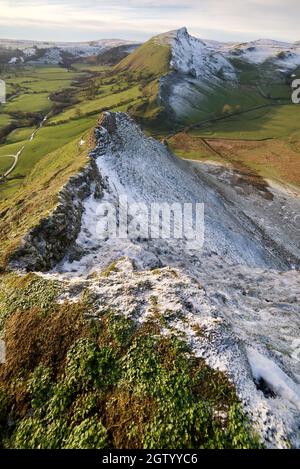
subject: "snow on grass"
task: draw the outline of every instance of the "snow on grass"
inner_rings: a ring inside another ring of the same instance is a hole
[[[212,51],[207,48],[206,44],[202,41],[189,35],[185,27],[176,32],[178,33],[172,39],[172,51],[171,68],[185,74],[190,74],[197,78],[201,78],[206,77],[211,79],[219,74],[223,77],[230,80],[236,80],[236,74],[234,68],[225,58],[222,54],[217,51]]]
[[[248,62],[260,65],[261,64],[268,60],[272,60],[278,67],[282,67],[284,70],[296,68],[300,63],[300,45],[271,40],[262,39],[246,43],[234,44],[224,44],[219,48],[225,56],[229,58],[232,57],[237,57]]]
[[[248,346],[247,350],[247,354],[252,370],[253,376],[257,382],[262,379],[275,394],[293,403],[300,412],[300,386],[295,383],[287,374],[282,371],[276,363],[260,353],[256,350]]]

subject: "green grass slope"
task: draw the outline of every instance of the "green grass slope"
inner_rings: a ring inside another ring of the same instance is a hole
[[[19,245],[23,236],[32,228],[38,224],[40,220],[49,214],[56,206],[58,199],[58,194],[63,186],[73,174],[77,173],[88,162],[88,154],[91,150],[93,146],[93,141],[89,130],[84,136],[87,142],[83,147],[79,147],[77,138],[65,144],[61,141],[57,143],[58,148],[53,151],[49,151],[36,163],[22,182],[17,188],[10,184],[13,180],[3,185],[6,191],[6,197],[0,200],[0,268],[5,266],[5,261],[8,255],[16,249]]]
[[[170,45],[159,40],[160,36],[156,36],[145,43],[124,59],[115,67],[116,72],[127,71],[141,73],[145,75],[159,76],[167,73],[170,69],[171,50]]]

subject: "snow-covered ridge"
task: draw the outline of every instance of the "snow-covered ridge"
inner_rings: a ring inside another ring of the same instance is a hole
[[[203,41],[194,37],[190,36],[186,28],[182,28],[177,31],[170,33],[169,38],[171,41],[171,52],[172,56],[170,65],[172,69],[182,73],[191,75],[197,78],[211,78],[216,76],[230,80],[236,80],[236,73],[234,68],[224,56],[218,51],[211,50]]]
[[[171,68],[183,73],[193,74],[196,77],[202,77],[223,74],[225,78],[231,80],[236,78],[235,70],[229,60],[233,58],[239,58],[248,62],[256,64],[263,64],[266,60],[271,60],[275,66],[288,70],[293,69],[300,65],[300,42],[290,43],[268,39],[263,39],[247,42],[228,42],[224,43],[212,40],[199,39],[191,36],[185,27],[178,30],[172,31],[158,36],[154,38],[156,43],[170,46],[172,51]]]
[[[291,44],[283,42],[264,39],[253,41],[252,42],[229,45],[223,44],[220,48],[224,55],[231,57],[238,57],[249,62],[257,64],[261,64],[270,59],[274,64],[284,68],[294,68],[300,65],[300,45],[296,43],[291,43]]]
[[[284,235],[287,242],[292,233],[287,223],[278,225],[277,238],[273,240],[275,250],[270,249],[271,236],[276,225],[280,206],[285,205],[285,213],[292,214],[299,206],[299,200],[277,190],[273,190],[274,200],[267,205],[263,196],[254,189],[238,191],[230,181],[230,171],[223,169],[221,177],[204,167],[198,169],[190,163],[184,162],[173,156],[166,147],[154,140],[147,138],[130,118],[122,113],[106,113],[96,130],[97,145],[92,154],[101,177],[103,191],[100,198],[92,193],[85,200],[80,232],[72,249],[67,252],[64,259],[48,276],[63,279],[70,287],[63,298],[73,301],[72,292],[88,285],[95,297],[95,306],[99,313],[107,307],[141,322],[152,316],[151,298],[156,297],[160,314],[170,321],[170,329],[184,335],[196,356],[203,357],[211,367],[224,371],[234,383],[241,400],[267,446],[280,448],[292,446],[300,447],[299,423],[300,375],[298,355],[300,312],[297,297],[299,293],[299,271],[282,268],[286,254],[276,247],[277,239]],[[130,203],[189,202],[205,202],[205,243],[202,250],[187,252],[184,240],[100,237],[96,227],[103,216],[98,205],[104,202],[117,206],[120,196],[126,196]],[[101,274],[113,261],[116,267],[108,277]],[[202,330],[198,336],[196,330]]]

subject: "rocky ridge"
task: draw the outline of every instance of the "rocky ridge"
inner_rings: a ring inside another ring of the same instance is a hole
[[[230,171],[224,169],[218,174],[205,166],[197,168],[174,157],[166,147],[152,139],[148,139],[128,116],[121,113],[105,113],[95,132],[97,142],[88,167],[79,175],[74,177],[62,191],[59,205],[53,214],[25,238],[23,245],[11,261],[10,267],[42,270],[53,269],[42,275],[64,281],[65,290],[59,301],[77,302],[86,288],[90,290],[93,300],[95,318],[108,308],[142,323],[150,317],[158,320],[165,334],[178,334],[188,342],[196,356],[203,357],[211,367],[225,372],[234,384],[246,411],[267,447],[300,447],[299,425],[300,421],[300,374],[297,350],[297,332],[299,328],[299,273],[296,267],[300,256],[296,246],[297,228],[286,223],[274,233],[271,223],[278,211],[278,206],[284,203],[290,214],[299,209],[299,200],[290,194],[271,188],[273,199],[267,210],[264,195],[245,188],[227,187],[231,180]],[[188,251],[186,240],[129,238],[117,239],[110,237],[100,240],[97,228],[100,217],[98,207],[104,202],[117,206],[119,198],[125,194],[130,202],[142,202],[149,206],[153,203],[201,202],[205,204],[205,241],[203,249]],[[290,261],[280,242],[282,237],[289,251]]]

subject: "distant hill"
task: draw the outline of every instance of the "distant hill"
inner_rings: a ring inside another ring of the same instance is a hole
[[[72,60],[94,56],[97,56],[119,47],[123,48],[123,55],[117,56],[119,61],[126,55],[125,51],[131,52],[133,50],[129,47],[136,44],[129,41],[117,39],[105,39],[87,42],[46,42],[19,40],[0,39],[0,63],[13,65],[26,63],[41,64],[58,64],[67,59]]]
[[[117,64],[126,57],[138,48],[141,44],[131,44],[127,45],[122,45],[116,46],[100,52],[96,55],[90,56],[82,59],[83,61],[91,64],[106,65],[110,65],[112,66]]]
[[[154,37],[138,48],[116,66],[116,71],[128,71],[142,75],[148,82],[144,89],[144,93],[149,99],[150,107],[145,104],[141,108],[136,110],[136,115],[156,118],[161,116],[160,123],[164,121],[192,123],[200,119],[222,113],[222,109],[235,108],[239,110],[243,108],[255,107],[266,103],[266,99],[281,98],[277,87],[286,84],[300,64],[300,48],[299,43],[292,44],[276,41],[263,39],[246,43],[224,43],[208,40],[201,40],[191,36],[185,28],[181,28]]]

